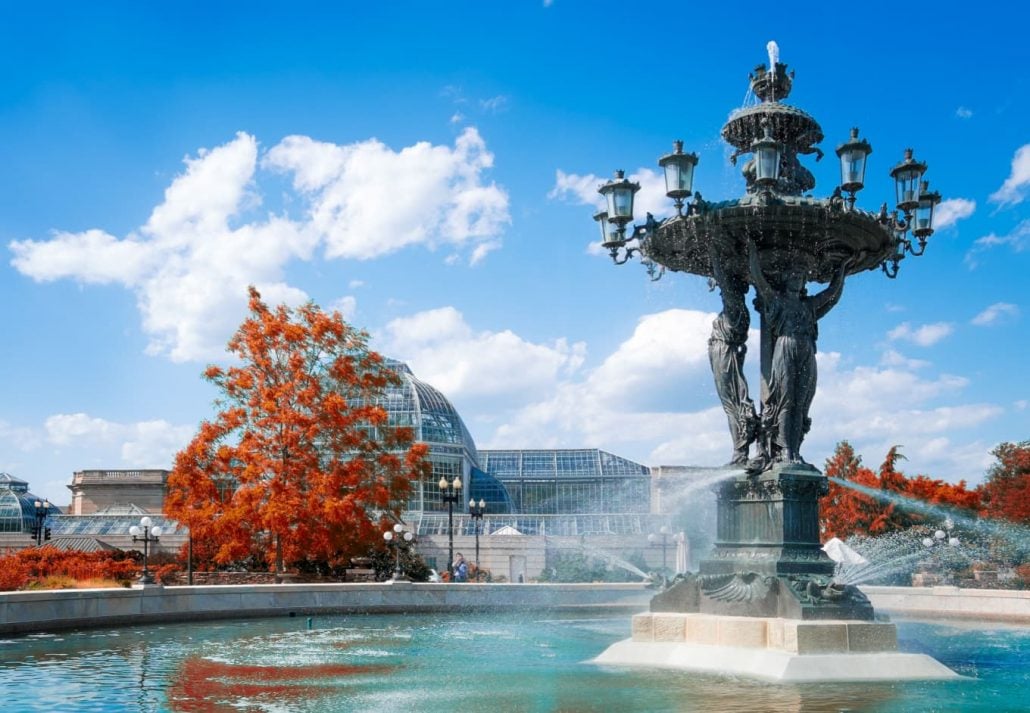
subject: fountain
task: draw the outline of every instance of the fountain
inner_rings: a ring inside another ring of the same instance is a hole
[[[638,253],[653,280],[672,270],[707,277],[720,291],[723,308],[714,323],[708,349],[716,389],[726,414],[733,447],[730,464],[741,472],[718,484],[717,537],[713,553],[692,573],[653,598],[650,612],[634,618],[632,638],[611,647],[598,662],[727,671],[773,678],[827,679],[938,678],[955,674],[926,656],[897,654],[895,625],[875,620],[872,605],[855,585],[834,579],[835,564],[820,546],[817,500],[828,492],[827,478],[801,458],[801,445],[811,425],[808,413],[816,388],[815,346],[819,321],[839,302],[848,276],[878,268],[894,279],[906,254],[921,255],[932,232],[933,209],[940,199],[922,179],[927,166],[913,159],[911,149],[892,170],[900,214],[856,209],[856,193],[864,187],[866,159],[873,149],[855,130],[836,152],[841,161],[841,183],[827,199],[810,196],[816,180],[799,158],[813,153],[821,159],[822,129],[811,115],[786,103],[795,77],[779,59],[778,46],[770,42],[768,66],[759,65],[750,76],[751,91],[759,101],[731,113],[721,135],[735,150],[730,160],[752,153],[743,167],[747,193],[742,198],[714,203],[692,195],[697,155],[684,153],[681,141],[660,161],[677,214],[659,223],[651,215],[626,236],[633,217],[633,197],[639,187],[620,172],[598,190],[607,199],[607,210],[594,215],[601,228],[603,246],[618,265]],[[743,371],[750,314],[745,299],[750,286],[756,287],[754,305],[760,319],[760,404],[757,411]],[[810,296],[805,288],[809,281],[828,285]]]

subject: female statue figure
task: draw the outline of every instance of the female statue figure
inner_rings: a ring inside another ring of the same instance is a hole
[[[719,287],[723,305],[722,311],[713,322],[712,333],[708,343],[709,356],[717,393],[727,417],[734,449],[730,465],[743,465],[747,463],[750,443],[755,440],[757,421],[753,401],[749,398],[748,385],[742,371],[747,349],[746,344],[750,322],[750,314],[745,301],[748,283],[738,277],[728,274],[723,266],[723,261],[713,254],[712,265],[716,283]]]
[[[749,261],[751,277],[759,296],[766,327],[771,330],[773,351],[768,380],[768,399],[763,405],[762,421],[768,430],[768,457],[774,462],[803,463],[800,453],[800,445],[810,426],[808,414],[815,393],[817,377],[815,358],[818,320],[828,313],[841,297],[846,271],[851,261],[844,260],[826,289],[811,297],[805,291],[804,272],[794,269],[785,275],[782,289],[774,289],[763,275],[756,246],[752,241],[749,245]]]

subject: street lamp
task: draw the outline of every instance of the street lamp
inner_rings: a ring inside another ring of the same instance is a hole
[[[32,532],[37,547],[41,546],[43,542],[51,540],[51,533],[50,528],[45,526],[51,504],[46,500],[41,501],[36,500],[34,504],[35,508],[35,523]]]
[[[395,569],[392,577],[390,581],[409,581],[407,577],[403,574],[401,563],[401,548],[406,544],[410,544],[414,538],[413,533],[405,528],[400,522],[393,526],[392,530],[388,530],[383,533],[383,537],[389,547],[391,544],[395,549]]]
[[[462,486],[462,482],[460,476],[456,476],[450,483],[442,476],[438,484],[441,494],[442,501],[448,505],[448,528],[449,546],[447,567],[449,572],[454,560],[453,525],[453,507],[462,501],[460,493]]]
[[[154,525],[152,520],[148,515],[141,518],[139,525],[134,525],[130,527],[129,532],[132,535],[133,543],[139,542],[143,542],[143,571],[140,580],[140,584],[154,584],[154,579],[148,568],[148,556],[151,543],[157,543],[162,532],[161,526]]]
[[[476,581],[478,581],[480,568],[479,561],[480,552],[479,545],[480,528],[483,517],[486,511],[486,504],[484,499],[480,499],[478,506],[474,499],[470,499],[468,504],[469,506],[469,514],[473,522],[473,526],[475,538],[475,553]]]
[[[671,529],[667,526],[662,526],[659,530],[659,534],[652,533],[648,535],[648,542],[653,546],[660,546],[662,549],[662,572],[663,577],[667,571],[667,557],[668,537]]]

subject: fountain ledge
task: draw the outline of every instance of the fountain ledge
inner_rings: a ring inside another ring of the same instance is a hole
[[[693,613],[644,613],[633,616],[632,638],[615,643],[592,662],[604,665],[663,668],[744,676],[786,682],[821,681],[924,680],[959,679],[959,675],[927,655],[898,653],[896,629],[893,623],[849,620],[796,620],[777,618],[743,617]]]

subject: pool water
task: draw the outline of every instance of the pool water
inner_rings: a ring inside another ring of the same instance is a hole
[[[587,662],[612,643],[628,636],[628,614],[566,615],[542,612],[534,614],[378,615],[315,616],[309,625],[304,616],[64,632],[0,639],[0,709],[6,713],[29,711],[282,711],[707,711],[1030,711],[1030,629],[1021,627],[899,622],[899,642],[903,651],[928,653],[968,678],[951,682],[838,684],[776,684],[735,678],[668,671],[602,668]]]

